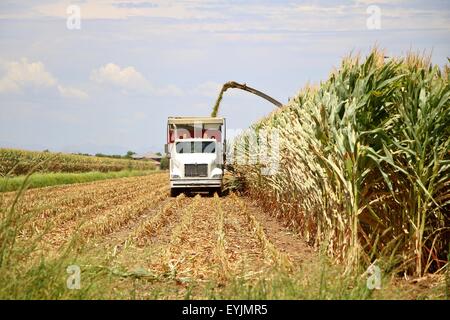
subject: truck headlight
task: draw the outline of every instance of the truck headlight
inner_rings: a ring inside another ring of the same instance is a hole
[[[181,173],[179,169],[175,167],[172,170],[172,172],[170,176],[172,179],[176,179],[181,178]]]
[[[222,178],[222,173],[223,175],[222,169],[218,168],[214,168],[211,173],[211,177],[217,179]]]

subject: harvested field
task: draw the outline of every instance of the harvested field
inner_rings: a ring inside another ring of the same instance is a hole
[[[9,253],[11,263],[20,261],[16,268],[32,272],[42,257],[53,267],[62,269],[54,280],[61,287],[55,297],[53,282],[48,293],[50,297],[167,299],[174,298],[283,298],[310,298],[308,290],[322,282],[314,280],[321,264],[319,255],[294,233],[287,229],[267,212],[262,211],[258,204],[246,197],[231,193],[225,197],[196,195],[192,196],[180,195],[176,198],[169,198],[167,173],[156,173],[148,176],[125,178],[74,185],[28,190],[16,205],[15,211],[18,215],[15,242],[16,248],[33,248],[25,253],[16,251]],[[82,271],[81,286],[86,289],[76,292],[64,288],[66,276],[65,269],[72,264],[79,265]],[[432,295],[442,296],[441,278],[432,280]],[[14,199],[14,193],[5,193],[1,195],[2,209],[7,208]],[[401,282],[410,291],[404,291],[413,297],[419,295],[409,283]],[[287,279],[291,284],[283,283],[283,291],[275,291],[276,283]],[[2,292],[2,296],[11,295],[11,287],[6,286]],[[328,273],[330,283],[336,283],[334,271]],[[4,282],[12,274],[5,271],[1,274]],[[368,294],[362,290],[352,294]],[[261,285],[270,287],[261,292]],[[39,297],[44,297],[37,287]]]

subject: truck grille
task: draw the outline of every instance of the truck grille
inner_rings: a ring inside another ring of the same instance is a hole
[[[185,177],[207,177],[208,175],[208,165],[206,164],[185,164]]]

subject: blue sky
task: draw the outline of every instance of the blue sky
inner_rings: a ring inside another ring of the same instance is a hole
[[[366,53],[375,43],[390,55],[401,55],[411,50],[432,52],[432,62],[443,66],[450,55],[450,1],[372,1],[368,0],[342,1],[226,1],[219,0],[191,1],[90,0],[78,1],[19,1],[1,0],[0,5],[0,146],[52,151],[122,153],[131,150],[139,152],[162,151],[165,140],[166,118],[173,115],[209,115],[221,84],[230,80],[247,83],[284,103],[309,82],[316,83],[326,79],[331,70],[339,65],[341,58],[352,52]],[[271,104],[247,93],[231,90],[226,93],[221,106],[221,114],[227,118],[229,129],[243,129],[274,109]],[[81,9],[81,29],[67,29],[67,7],[75,4]],[[380,10],[380,29],[368,29],[366,20],[372,17],[367,8],[374,5]]]

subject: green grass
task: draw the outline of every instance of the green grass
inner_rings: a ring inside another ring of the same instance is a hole
[[[142,176],[157,172],[159,170],[122,170],[124,171],[112,172],[96,172],[74,173],[36,173],[30,176],[30,177],[27,181],[28,189],[45,187],[59,185],[65,185],[70,184],[91,182],[99,180],[111,179],[127,177]],[[26,178],[26,176],[18,176],[16,177],[0,177],[0,192],[7,192],[19,190]]]

